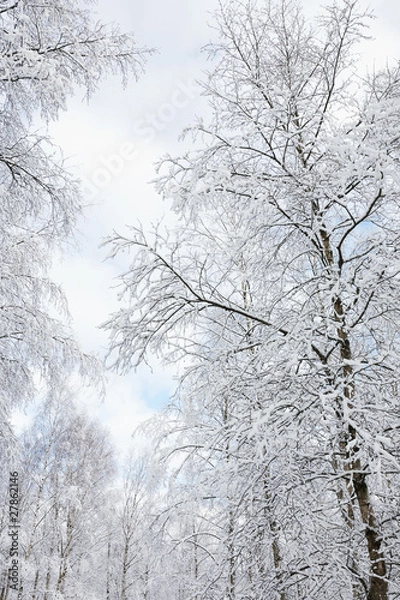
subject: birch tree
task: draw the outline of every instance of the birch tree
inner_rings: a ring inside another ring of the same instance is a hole
[[[111,487],[115,473],[114,451],[107,434],[100,426],[78,410],[68,394],[64,393],[55,400],[45,402],[39,408],[31,426],[23,433],[20,477],[21,482],[20,577],[20,593],[22,597],[47,598],[67,595],[72,598],[78,597],[85,589],[87,597],[105,597],[106,585],[106,576],[102,565],[106,563],[107,549],[107,533],[112,514],[112,500]],[[3,597],[7,596],[7,588],[2,590]]]
[[[149,597],[149,580],[150,562],[155,558],[150,556],[153,548],[149,536],[153,506],[153,499],[149,484],[151,480],[151,472],[144,458],[138,458],[132,450],[125,461],[123,468],[123,482],[118,494],[116,501],[114,525],[110,534],[109,575],[111,595],[120,600],[126,600],[131,597]]]
[[[67,98],[81,87],[89,98],[100,80],[108,74],[120,74],[124,83],[131,74],[138,75],[143,65],[144,51],[136,46],[132,35],[121,33],[116,25],[108,26],[96,21],[89,2],[21,0],[1,2],[0,13],[0,186],[2,198],[0,209],[0,252],[3,260],[0,284],[0,382],[2,435],[7,434],[6,422],[11,407],[33,398],[38,376],[55,388],[69,370],[91,373],[93,365],[81,352],[67,328],[60,324],[66,313],[66,301],[61,291],[50,279],[48,270],[55,252],[70,238],[83,203],[78,183],[67,173],[60,149],[54,145],[47,132],[47,124],[66,108]]]
[[[192,130],[196,147],[181,158],[167,157],[161,162],[160,193],[171,199],[182,223],[172,235],[146,234],[139,228],[110,238],[112,256],[126,249],[134,252],[133,262],[121,278],[123,308],[105,324],[111,333],[111,350],[116,366],[124,370],[144,359],[148,352],[162,352],[167,359],[184,359],[187,369],[199,364],[211,374],[218,359],[228,364],[232,356],[247,355],[249,364],[221,384],[229,401],[236,396],[240,380],[246,380],[246,394],[255,404],[249,432],[256,433],[255,447],[263,459],[270,500],[256,488],[257,501],[273,509],[269,530],[265,526],[266,543],[276,540],[276,576],[265,592],[283,598],[356,598],[387,600],[399,594],[399,525],[396,501],[399,491],[399,417],[398,413],[399,333],[399,176],[399,70],[397,65],[360,77],[355,46],[365,34],[369,16],[357,1],[345,0],[325,9],[315,24],[306,21],[297,2],[238,3],[222,5],[217,17],[220,42],[209,48],[215,64],[203,86],[213,115],[208,125],[201,120]],[[232,438],[238,430],[237,419],[227,430]],[[216,385],[215,400],[223,401]]]

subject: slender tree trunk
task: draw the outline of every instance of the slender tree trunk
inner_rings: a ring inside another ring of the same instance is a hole
[[[276,577],[278,584],[279,588],[279,596],[280,600],[286,600],[286,594],[283,590],[282,581],[282,562],[280,548],[278,540],[278,535],[279,527],[275,520],[271,520],[270,524],[270,528],[272,539],[272,550]]]
[[[199,576],[199,571],[198,548],[198,538],[194,524],[192,529],[194,545],[193,554],[194,569],[192,570],[194,571],[195,593],[194,600],[200,600],[198,584]]]
[[[365,472],[360,462],[357,432],[351,424],[343,422],[343,448],[340,449],[345,458],[345,470],[348,474],[348,483],[351,497],[354,497],[364,526],[364,531],[370,565],[370,575],[369,588],[367,596],[367,600],[388,600],[388,582],[386,578],[387,572],[386,563],[382,546],[382,537],[371,499]],[[342,370],[344,383],[343,400],[346,406],[346,412],[352,410],[355,392],[354,371],[351,362],[353,357],[349,335],[346,327],[344,310],[341,298],[337,296],[334,302],[333,308],[337,334],[340,341],[340,356],[343,366]],[[322,225],[320,232],[325,262],[330,267],[334,267],[334,259],[330,241],[326,228]]]
[[[121,600],[127,600],[127,578],[129,555],[129,540],[127,535],[125,540],[123,556],[122,572],[121,589]]]
[[[66,540],[65,549],[61,556],[61,561],[58,579],[56,587],[56,591],[61,594],[64,593],[66,577],[68,572],[68,560],[72,544],[73,526],[71,514],[72,513],[68,512],[67,517]]]
[[[279,540],[279,524],[274,517],[271,502],[269,487],[270,479],[269,470],[266,470],[264,474],[264,482],[263,480],[265,506],[264,513],[265,517],[269,524],[269,530],[271,542],[271,546],[274,566],[276,582],[280,600],[286,600],[286,593],[283,589],[282,568],[282,561]]]
[[[226,594],[227,600],[234,600],[235,596],[236,574],[236,563],[234,553],[234,545],[233,541],[234,527],[234,516],[230,510],[228,518],[228,569],[227,586],[227,590]]]
[[[353,488],[358,507],[365,530],[365,535],[370,563],[370,578],[368,600],[388,600],[388,583],[386,578],[387,570],[382,545],[382,537],[379,528],[366,479],[366,474],[360,462],[357,432],[350,423],[347,427],[346,438],[351,444],[346,443],[346,464],[350,474],[350,483]],[[350,342],[345,328],[342,324],[338,329],[338,334],[341,341],[341,357],[345,364],[343,370],[346,384],[344,394],[349,409],[351,409],[354,396],[354,390],[353,369],[351,365],[352,356]],[[335,316],[343,325],[343,307],[341,302],[338,298],[335,303]]]
[[[39,578],[39,569],[37,569],[36,572],[35,576],[33,589],[32,594],[32,600],[36,600],[37,590]]]
[[[339,481],[338,487],[336,493],[338,504],[345,525],[351,532],[354,528],[354,497],[352,497],[351,487],[348,481],[344,484],[343,481]],[[364,582],[362,582],[359,569],[357,553],[353,550],[351,560],[352,560],[351,571],[353,576],[352,581],[353,596],[354,600],[365,600],[365,590],[363,586]],[[334,470],[337,474],[341,473],[342,468],[340,462],[334,458],[333,463]],[[343,449],[342,455],[345,456],[345,449]]]
[[[231,507],[229,506],[227,532],[227,553],[228,551],[227,563],[226,596],[227,600],[234,600],[235,595],[236,567],[234,553],[234,546],[233,539],[235,522]],[[225,397],[222,411],[224,427],[226,427],[228,423],[229,413],[229,399]],[[225,446],[225,461],[228,466],[231,459],[231,454],[229,440],[227,440]],[[232,501],[228,494],[227,500],[230,505]]]
[[[149,565],[147,565],[145,570],[144,577],[144,584],[143,599],[145,600],[149,600],[150,596],[149,583]]]
[[[106,588],[106,600],[110,600],[110,574],[111,554],[111,543],[109,539],[107,547],[107,567]]]
[[[3,586],[1,591],[0,600],[7,600],[9,588],[9,583],[8,574],[6,573],[4,577],[4,581]]]
[[[368,595],[368,600],[388,600],[388,582],[386,578],[387,572],[386,563],[382,547],[382,539],[379,533],[379,528],[370,498],[370,493],[366,481],[365,473],[356,473],[353,477],[354,488],[363,522],[365,525],[365,533],[371,565],[372,574],[370,578],[370,587]],[[357,471],[357,463],[360,461],[356,461],[355,468]]]
[[[50,596],[52,595],[50,591],[51,571],[50,562],[47,570],[45,586],[45,590],[44,597],[43,595],[44,600],[48,600],[50,594]]]

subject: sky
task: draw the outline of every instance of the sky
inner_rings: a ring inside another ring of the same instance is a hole
[[[149,0],[146,4],[124,0],[101,0],[98,4],[99,15],[104,22],[117,21],[123,30],[134,32],[138,45],[157,49],[148,59],[145,71],[137,82],[132,81],[124,91],[117,77],[104,82],[88,105],[77,95],[69,104],[69,109],[51,128],[51,134],[63,150],[70,168],[82,179],[88,206],[79,225],[78,248],[70,251],[54,268],[54,278],[64,287],[73,321],[73,327],[83,349],[103,357],[107,346],[107,334],[98,327],[112,312],[118,310],[116,279],[127,263],[121,260],[106,261],[107,249],[99,247],[103,239],[116,231],[123,233],[127,224],[137,224],[140,220],[146,227],[162,218],[170,219],[168,208],[157,195],[151,182],[155,176],[154,163],[167,152],[182,152],[178,139],[181,130],[204,108],[197,81],[206,65],[206,56],[199,50],[211,39],[207,22],[217,2],[208,0],[199,5],[181,0]],[[90,414],[100,419],[109,429],[118,448],[124,452],[129,445],[133,430],[165,405],[176,387],[172,370],[154,359],[151,368],[144,366],[124,377],[112,372],[107,373],[107,395],[101,402],[95,390],[79,389],[79,400],[87,406]]]
[[[146,226],[161,219],[171,219],[169,208],[157,195],[151,182],[155,176],[154,164],[166,153],[182,154],[182,144],[177,140],[183,128],[191,123],[196,115],[204,114],[207,109],[196,82],[207,67],[206,55],[199,50],[216,34],[208,27],[218,0],[147,0],[143,3],[136,0],[100,0],[97,11],[102,20],[119,22],[123,30],[133,31],[140,46],[154,47],[158,51],[148,58],[145,72],[137,82],[132,81],[124,91],[117,78],[112,78],[103,83],[89,105],[78,95],[70,101],[68,109],[51,128],[50,132],[63,149],[70,169],[82,179],[87,205],[85,216],[79,223],[78,248],[70,249],[62,261],[58,261],[54,268],[54,277],[64,288],[69,304],[74,331],[84,350],[104,357],[107,345],[107,335],[99,327],[117,307],[116,277],[128,264],[122,260],[106,261],[107,250],[98,246],[114,230],[123,233],[127,224],[136,224],[139,220]],[[175,387],[173,370],[154,359],[151,369],[145,366],[125,376],[107,373],[107,397],[100,402],[98,392],[78,389],[78,399],[87,406],[90,414],[100,419],[109,429],[118,448],[123,452],[130,444],[132,432],[138,425],[164,406]],[[365,62],[383,64],[387,58],[399,56],[400,5],[394,0],[373,0],[369,5],[378,18],[372,22],[371,32],[376,39],[365,48]],[[321,4],[314,0],[306,2],[306,12],[310,14]]]

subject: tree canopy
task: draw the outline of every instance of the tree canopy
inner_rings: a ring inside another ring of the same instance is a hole
[[[34,399],[39,379],[47,385],[49,391],[59,388],[68,372],[76,369],[82,375],[96,376],[96,363],[82,353],[65,323],[67,308],[63,291],[50,280],[49,269],[55,251],[70,239],[83,204],[79,185],[66,170],[60,149],[55,146],[47,132],[47,124],[66,108],[67,100],[79,86],[84,88],[88,97],[94,92],[100,79],[110,73],[120,73],[123,83],[130,74],[137,75],[142,69],[145,51],[137,46],[132,35],[120,32],[117,26],[109,26],[96,21],[89,2],[18,0],[3,2],[0,8],[0,185],[2,200],[0,207],[0,250],[2,258],[0,326],[0,383],[2,435],[10,433],[6,425],[11,408]]]
[[[209,47],[214,65],[202,87],[212,109],[212,119],[194,126],[195,148],[179,158],[168,156],[161,161],[158,190],[172,201],[180,220],[176,230],[165,237],[159,230],[147,234],[138,228],[109,239],[112,255],[132,249],[134,261],[121,277],[122,308],[105,324],[111,333],[111,355],[122,370],[145,359],[148,352],[157,351],[170,360],[182,360],[185,367],[178,396],[181,414],[175,428],[187,432],[182,445],[205,490],[197,518],[193,546],[214,558],[214,569],[197,569],[196,598],[360,598],[386,600],[399,592],[398,554],[399,419],[398,406],[399,341],[398,179],[399,66],[361,76],[356,59],[356,45],[365,34],[369,16],[357,1],[344,0],[326,8],[314,24],[306,20],[297,1],[223,3],[217,16],[220,42]],[[200,533],[204,510],[212,531]],[[210,496],[219,509],[204,508]]]

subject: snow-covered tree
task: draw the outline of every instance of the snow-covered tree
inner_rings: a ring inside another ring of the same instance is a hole
[[[315,24],[306,21],[296,1],[239,2],[223,4],[217,16],[221,42],[210,48],[215,64],[203,87],[213,112],[209,125],[200,121],[193,131],[196,147],[181,158],[167,157],[161,164],[160,192],[172,201],[180,220],[179,228],[168,236],[159,230],[149,236],[139,229],[111,238],[112,256],[124,250],[134,250],[134,260],[121,279],[123,308],[105,325],[111,332],[111,348],[117,367],[124,369],[144,359],[149,351],[159,351],[172,361],[182,359],[186,370],[181,395],[188,428],[214,432],[216,462],[230,484],[218,500],[226,505],[224,536],[232,540],[221,577],[233,572],[226,595],[230,599],[265,597],[387,600],[399,594],[400,538],[397,498],[400,490],[398,389],[399,383],[399,175],[400,71],[397,65],[361,77],[354,47],[364,34],[368,17],[357,0],[343,0],[326,9]],[[202,397],[205,409],[195,421],[190,402]],[[247,551],[247,582],[243,587],[237,576]],[[219,432],[210,420],[220,418]],[[241,489],[233,489],[239,476]],[[228,518],[234,508],[237,519]]]
[[[133,451],[128,455],[123,468],[123,481],[116,499],[114,524],[109,537],[108,572],[110,596],[123,600],[127,600],[132,597],[146,597],[148,585],[149,557],[151,553],[151,546],[148,533],[150,528],[152,508],[152,500],[148,482],[151,478],[151,473],[144,458],[136,457]]]
[[[60,150],[54,146],[47,132],[47,124],[66,108],[66,99],[80,87],[84,89],[88,97],[95,91],[97,83],[107,74],[120,73],[124,82],[131,73],[137,75],[143,64],[144,51],[137,47],[131,34],[122,34],[116,25],[109,26],[96,21],[90,2],[67,0],[6,0],[0,5],[0,187],[2,200],[0,207],[0,252],[2,259],[0,286],[0,412],[2,436],[8,433],[6,423],[10,407],[32,399],[37,379],[40,375],[51,388],[57,386],[66,373],[74,369],[86,374],[92,370],[90,360],[83,356],[68,330],[56,318],[63,319],[66,311],[65,300],[61,291],[49,278],[48,271],[54,252],[71,234],[82,207],[82,199],[77,182],[65,170]]]
[[[21,460],[19,468],[20,502],[19,557],[20,568],[19,591],[22,598],[80,597],[84,592],[86,597],[106,597],[106,574],[104,568],[107,558],[107,540],[114,509],[114,497],[112,489],[116,473],[114,451],[107,434],[101,426],[79,411],[70,396],[66,392],[39,406],[32,423],[23,434],[21,444]],[[9,581],[5,575],[1,595],[7,597]],[[4,569],[8,567],[8,544],[4,544]]]

